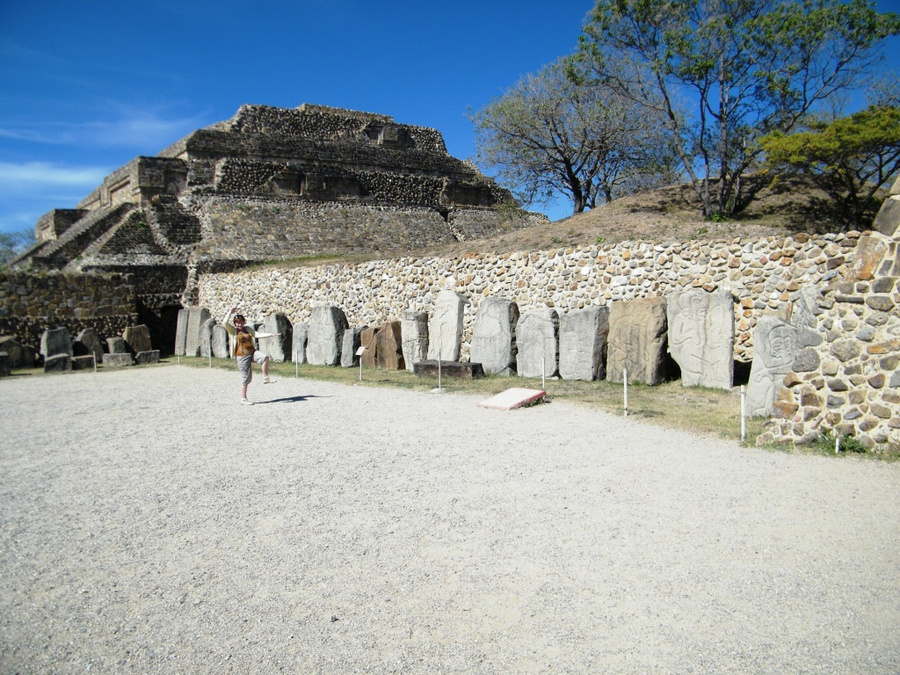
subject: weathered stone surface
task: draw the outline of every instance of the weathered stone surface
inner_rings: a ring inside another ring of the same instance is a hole
[[[295,363],[306,364],[306,352],[308,341],[308,336],[309,326],[307,322],[301,322],[293,325],[292,336],[292,358]]]
[[[72,370],[93,370],[95,365],[95,358],[93,354],[87,355],[77,355],[72,358]],[[96,360],[96,365],[100,365],[102,361],[102,353],[101,358]]]
[[[468,379],[477,379],[484,376],[484,372],[480,363],[426,360],[414,364],[414,374],[418,376],[433,377],[433,378],[446,377]]]
[[[846,279],[852,281],[872,279],[875,272],[884,258],[888,250],[887,246],[881,238],[870,235],[862,235],[859,240],[853,265],[848,271]]]
[[[349,327],[345,314],[339,307],[331,306],[321,306],[313,309],[309,327],[307,347],[307,362],[313,365],[325,365],[336,366],[341,362],[341,351],[344,331]]]
[[[359,356],[357,356],[357,352],[360,347],[362,328],[349,328],[344,331],[342,340],[341,361],[341,366],[347,368],[353,367],[359,365]]]
[[[72,370],[72,356],[65,353],[58,353],[45,358],[44,363],[44,372],[59,372]]]
[[[403,355],[407,370],[413,372],[415,363],[426,360],[428,351],[429,338],[428,329],[428,314],[423,312],[407,312],[402,313],[401,322],[402,344]]]
[[[188,325],[190,313],[190,309],[185,308],[178,310],[176,324],[175,356],[185,356],[186,352],[188,329]]]
[[[217,321],[213,318],[209,318],[199,327],[199,356],[203,358],[209,358],[212,354],[212,347],[213,331]],[[149,350],[140,350],[144,352]]]
[[[160,353],[159,350],[148,350],[135,353],[134,360],[135,364],[139,365],[154,364],[159,362]]]
[[[40,347],[40,353],[46,359],[57,355],[64,354],[71,358],[73,355],[73,348],[71,336],[67,328],[61,327],[46,330],[42,333]]]
[[[519,316],[518,304],[502,298],[489,297],[482,300],[475,317],[470,350],[470,361],[482,364],[485,374],[497,374],[516,369],[516,346],[515,331]]]
[[[191,357],[200,356],[201,328],[206,321],[210,319],[210,313],[206,308],[198,307],[190,307],[188,317],[185,341],[185,355]]]
[[[93,355],[99,364],[102,360],[103,351],[103,344],[96,332],[93,328],[86,328],[79,332],[73,344],[73,352],[75,356]]]
[[[566,380],[579,380],[589,381],[605,378],[605,358],[609,328],[609,309],[596,307],[569,312],[560,316],[559,339],[559,376]]]
[[[107,349],[108,353],[129,353],[125,342],[123,338],[116,336],[107,338]]]
[[[293,338],[293,330],[292,323],[284,312],[276,312],[265,317],[262,332],[278,333],[278,336],[269,338],[260,338],[258,342],[261,350],[268,354],[272,362],[280,363],[290,361]]]
[[[751,416],[769,416],[772,412],[776,391],[786,375],[790,372],[799,347],[799,332],[796,327],[777,317],[765,314],[758,321],[754,338],[755,352],[751,367],[751,372],[747,389],[747,410]]]
[[[360,336],[360,346],[365,348],[361,357],[361,361],[364,368],[369,369],[376,367],[377,359],[377,346],[376,337],[377,327],[373,326],[366,326],[361,329]]]
[[[229,358],[229,339],[227,331],[223,325],[216,323],[212,328],[211,344],[212,354],[215,358]]]
[[[673,293],[667,296],[668,345],[670,353],[681,369],[682,386],[698,386],[730,390],[733,380],[734,307],[731,292],[720,289],[710,293],[700,290]]]
[[[792,366],[792,370],[799,373],[818,371],[821,361],[818,353],[814,348],[808,347],[799,350],[795,357]]]
[[[552,377],[558,374],[558,346],[559,318],[556,310],[549,308],[542,308],[527,312],[521,316],[517,324],[515,333],[517,348],[517,372],[519,376],[533,378]]]
[[[11,336],[2,336],[0,339],[0,351],[7,352],[11,368],[30,368],[34,366],[35,354],[34,350],[31,346],[24,345]]]
[[[130,351],[133,353],[152,350],[152,346],[149,328],[145,324],[126,327],[122,335]]]
[[[0,351],[0,377],[10,376],[12,371],[11,360],[8,353],[4,351]]]
[[[111,353],[105,353],[103,356],[103,367],[115,368],[131,366],[133,361],[131,353],[126,352],[115,352]]]
[[[658,384],[667,376],[666,357],[666,302],[664,298],[651,298],[612,303],[609,318],[610,325],[607,366],[607,380],[613,382],[623,382],[626,368],[630,383]]]
[[[884,201],[873,223],[873,229],[883,234],[890,236],[894,235],[900,225],[900,195],[894,194]]]
[[[383,369],[394,370],[405,370],[405,364],[402,352],[402,344],[401,325],[399,321],[392,321],[382,325],[375,333],[376,353],[376,366]]]
[[[428,353],[428,360],[435,360],[455,361],[459,359],[463,330],[463,319],[465,307],[469,301],[463,296],[449,289],[444,289],[437,296],[433,312],[428,325],[429,342]]]

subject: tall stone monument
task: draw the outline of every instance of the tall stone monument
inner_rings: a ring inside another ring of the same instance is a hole
[[[517,349],[517,371],[520,377],[540,378],[544,376],[551,377],[558,373],[558,344],[559,318],[556,310],[545,307],[527,312],[520,317],[515,330]]]
[[[428,327],[429,339],[428,360],[455,361],[459,360],[463,330],[463,321],[465,306],[469,303],[468,299],[456,292],[445,288],[438,294]]]
[[[559,341],[559,373],[561,378],[568,380],[578,380],[591,381],[605,376],[605,358],[609,328],[609,309],[605,307],[592,307],[566,313],[560,318]]]
[[[613,302],[610,309],[610,325],[607,367],[607,381],[623,383],[626,369],[628,381],[654,385],[660,383],[667,375],[666,358],[667,324],[665,299],[660,297]]]
[[[470,355],[470,362],[481,363],[485,374],[497,374],[516,369],[516,347],[515,332],[520,313],[516,303],[497,297],[486,297],[481,302],[474,321]]]
[[[700,289],[670,293],[667,297],[668,345],[670,353],[681,369],[682,386],[698,386],[730,390],[733,383],[734,305],[731,293],[723,288],[710,293]]]

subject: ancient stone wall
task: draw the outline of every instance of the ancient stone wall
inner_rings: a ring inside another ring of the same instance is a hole
[[[665,246],[639,242],[500,255],[474,254],[461,258],[402,258],[356,264],[253,270],[201,276],[199,302],[217,316],[233,305],[256,320],[280,310],[294,322],[308,321],[313,307],[334,306],[342,308],[351,326],[380,325],[411,312],[432,312],[439,291],[450,288],[470,301],[465,308],[461,359],[468,359],[473,326],[482,299],[489,297],[515,301],[522,312],[550,306],[562,314],[586,307],[610,305],[611,301],[663,296],[693,288],[729,290],[734,300],[735,322],[734,360],[749,362],[753,355],[753,329],[764,314],[780,314],[807,301],[812,288],[816,297],[815,322],[822,339],[814,359],[804,352],[802,369],[788,373],[776,396],[775,414],[758,442],[808,442],[825,430],[857,437],[866,448],[885,443],[900,443],[900,239],[854,232],[843,234],[710,242],[687,242]]]
[[[853,258],[860,233],[855,233],[711,242],[694,241],[665,245],[638,242],[497,255],[474,254],[461,258],[400,258],[355,264],[241,271],[228,274],[204,275],[200,277],[199,302],[217,316],[236,304],[250,317],[260,318],[276,311],[285,312],[293,322],[308,320],[312,306],[333,305],[341,307],[352,325],[376,325],[401,318],[404,311],[431,311],[438,292],[449,287],[471,299],[465,317],[464,356],[471,338],[473,321],[482,297],[493,296],[517,302],[521,312],[549,305],[561,313],[592,306],[607,306],[613,301],[665,295],[669,292],[699,287],[709,291],[726,287],[735,299],[735,360],[749,362],[752,356],[752,331],[761,313],[778,310],[785,302],[796,300],[803,285],[823,286],[840,278]]]
[[[23,344],[39,347],[41,334],[44,330],[59,327],[66,327],[73,336],[85,328],[93,328],[101,338],[120,336],[126,327],[137,324],[138,317],[132,275],[77,275],[58,273],[35,274],[0,271],[0,335],[12,335]]]
[[[388,208],[372,205],[306,202],[288,200],[217,197],[206,200],[198,210],[203,241],[195,247],[195,258],[200,261],[213,260],[218,262],[239,260],[275,260],[323,254],[365,254],[422,249],[533,225],[540,221],[533,216],[522,212],[484,209],[475,217],[472,208],[460,213],[452,209],[446,219],[436,210],[423,207]]]
[[[797,359],[776,395],[772,422],[760,442],[809,442],[825,428],[838,435],[855,437],[867,450],[889,441],[900,445],[900,298],[900,236],[890,239],[877,232],[862,238],[854,264],[840,281],[826,286],[817,301],[817,329],[823,340],[814,349],[814,358]]]

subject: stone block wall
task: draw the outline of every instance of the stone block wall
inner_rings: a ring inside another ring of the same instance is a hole
[[[326,252],[330,254],[364,254],[421,249],[473,238],[534,225],[541,220],[532,214],[483,209],[476,218],[469,209],[464,216],[451,209],[446,219],[436,210],[424,207],[387,208],[375,205],[305,202],[293,200],[272,200],[239,199],[222,196],[206,200],[200,210],[202,242],[196,246],[195,255],[198,260],[276,260]]]
[[[825,287],[818,301],[817,329],[824,339],[816,349],[818,364],[801,370],[795,361],[794,369],[784,377],[784,386],[777,391],[773,416],[768,429],[760,437],[759,442],[809,442],[825,429],[837,434],[855,436],[867,450],[888,442],[900,446],[900,236],[891,239],[873,232],[862,240],[855,264],[848,271],[845,279]]]
[[[467,357],[474,319],[481,297],[494,296],[517,302],[521,312],[549,306],[561,313],[592,306],[608,306],[612,301],[658,296],[690,288],[729,289],[735,300],[735,360],[748,362],[752,359],[753,329],[761,313],[779,310],[786,302],[799,300],[801,288],[808,285],[823,286],[842,278],[853,259],[860,233],[840,234],[707,242],[693,241],[665,245],[642,242],[501,254],[471,254],[461,258],[407,257],[361,263],[240,271],[224,274],[204,274],[200,278],[198,303],[220,316],[228,307],[239,306],[251,321],[281,310],[294,322],[308,321],[313,306],[335,305],[343,309],[351,325],[378,325],[401,318],[405,311],[431,312],[438,292],[448,287],[470,298],[465,314],[463,357]]]
[[[77,275],[57,273],[36,274],[0,271],[0,335],[13,335],[21,344],[39,347],[41,333],[49,328],[66,327],[73,336],[85,328],[93,328],[101,338],[121,335],[126,327],[138,323],[133,278],[129,275]]]

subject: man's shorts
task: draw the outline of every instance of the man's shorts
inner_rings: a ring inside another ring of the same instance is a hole
[[[252,379],[252,361],[262,365],[268,358],[267,354],[258,350],[252,355],[242,356],[236,356],[237,367],[242,378],[242,386],[249,385]]]

